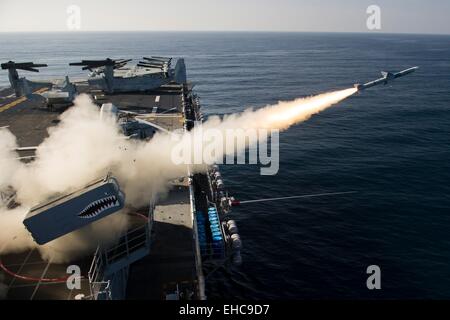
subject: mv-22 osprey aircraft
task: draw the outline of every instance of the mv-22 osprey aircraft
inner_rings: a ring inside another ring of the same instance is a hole
[[[45,100],[47,106],[50,107],[57,104],[71,104],[77,94],[77,90],[75,85],[69,81],[67,75],[63,81],[56,80],[51,82],[35,81],[31,81],[23,77],[19,77],[17,70],[23,70],[33,72],[39,72],[38,68],[47,67],[47,64],[36,64],[32,62],[16,63],[14,61],[10,61],[1,65],[2,70],[8,70],[9,74],[9,79],[11,86],[15,93],[16,97],[20,97],[25,96],[29,98],[33,98],[36,95],[42,96]]]
[[[108,58],[104,60],[83,60],[80,62],[70,63],[71,66],[83,66],[82,70],[87,70],[91,71],[87,82],[90,90],[101,90],[108,94],[124,92],[142,92],[152,90],[171,82],[182,84],[186,83],[186,70],[183,58],[178,59],[174,69],[171,68],[171,64],[172,58],[160,57],[144,57],[137,65],[131,68],[125,68],[126,64],[132,60],[119,59],[115,60]],[[47,64],[36,64],[32,62],[18,63],[9,60],[9,62],[1,64],[1,68],[9,71],[9,79],[11,86],[18,98],[24,96],[32,98],[34,94],[41,96],[45,99],[47,106],[71,104],[78,93],[77,87],[77,83],[71,83],[67,75],[64,81],[55,81],[49,82],[33,81],[29,80],[24,77],[19,77],[17,70],[22,70],[34,72],[39,72],[38,68],[47,67]]]

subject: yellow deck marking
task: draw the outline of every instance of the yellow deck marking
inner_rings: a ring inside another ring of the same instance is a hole
[[[1,107],[0,108],[0,112],[2,112],[11,108],[27,100],[27,98],[26,97],[22,97],[18,99]]]
[[[25,97],[21,97],[18,99],[3,106],[0,106],[0,112],[6,111],[7,110],[27,100],[28,99],[24,96]],[[44,92],[48,90],[48,88],[42,88],[33,92],[34,93],[39,94]]]
[[[43,88],[39,89],[34,92],[35,93],[39,94],[44,92],[48,90],[48,88],[44,87],[46,88]]]

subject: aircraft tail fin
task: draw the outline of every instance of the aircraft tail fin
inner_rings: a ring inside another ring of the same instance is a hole
[[[384,78],[389,79],[395,78],[395,75],[393,73],[385,71],[381,71],[381,74]]]
[[[177,61],[174,72],[174,80],[179,84],[183,84],[187,82],[186,68],[183,57],[177,60]]]
[[[28,79],[23,78],[21,79],[22,83],[22,94],[26,96],[31,96],[32,92],[33,93],[27,80]]]

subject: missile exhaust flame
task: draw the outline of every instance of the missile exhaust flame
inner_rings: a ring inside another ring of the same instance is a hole
[[[340,90],[309,97],[296,99],[292,101],[282,101],[277,104],[268,106],[257,110],[249,109],[240,114],[234,114],[227,116],[223,119],[216,117],[210,117],[207,122],[203,124],[203,127],[211,127],[222,130],[229,129],[275,129],[284,130],[295,124],[307,120],[313,115],[318,113],[336,104],[349,97],[357,92],[357,88],[351,88]]]
[[[276,128],[282,129],[298,122],[306,120],[311,116],[322,111],[335,104],[347,98],[357,92],[357,89],[353,88],[327,93],[303,99],[297,99],[291,102],[282,102],[268,110],[269,115],[267,121],[271,122]]]

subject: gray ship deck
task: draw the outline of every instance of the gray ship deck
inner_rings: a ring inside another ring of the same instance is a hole
[[[176,180],[166,198],[159,201],[155,206],[154,213],[152,249],[148,256],[132,265],[128,289],[128,298],[133,299],[139,299],[146,298],[156,300],[166,299],[166,295],[175,292],[177,288],[181,291],[184,285],[190,291],[195,286],[197,275],[195,264],[195,252],[193,242],[192,226],[193,221],[188,180],[185,176],[182,181]]]
[[[151,249],[153,253],[142,261],[137,262],[131,269],[129,294],[131,298],[162,298],[162,292],[166,283],[195,279],[195,266],[193,246],[192,219],[190,212],[188,188],[184,182],[173,190],[165,201],[160,202],[155,211],[155,238]],[[42,107],[41,102],[24,98],[15,98],[10,89],[0,91],[0,127],[7,126],[16,137],[20,147],[37,146],[48,136],[47,129],[57,124],[60,111],[50,111]],[[99,102],[112,102],[121,109],[151,113],[149,120],[169,130],[183,127],[184,117],[182,113],[181,90],[170,88],[153,93],[139,94],[101,95],[97,96]],[[68,290],[65,283],[58,283],[23,280],[0,270],[0,275],[3,274],[3,281],[8,287],[7,299],[72,299],[79,293],[89,296],[90,292],[87,277],[92,257],[91,255],[80,261],[71,262],[80,266],[83,277],[81,290]],[[67,276],[66,270],[67,265],[51,263],[42,260],[37,250],[33,249],[21,253],[2,255],[1,260],[6,268],[14,273],[37,278],[58,278]],[[20,157],[33,156],[33,151],[20,151]],[[150,287],[142,289],[144,283]]]

